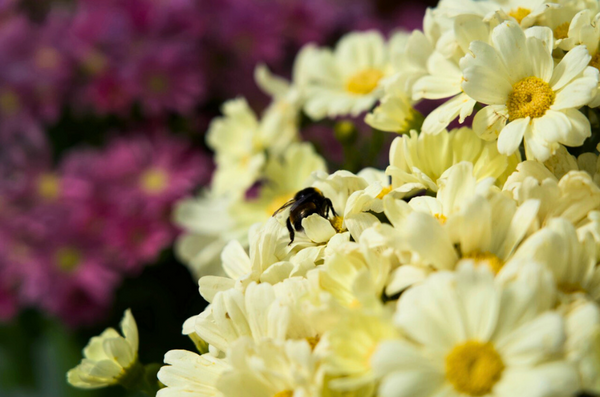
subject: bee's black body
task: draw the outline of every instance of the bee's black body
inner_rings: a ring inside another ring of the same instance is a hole
[[[322,192],[315,188],[309,187],[297,192],[294,197],[285,204],[273,214],[274,216],[281,211],[291,206],[286,225],[291,238],[290,245],[294,240],[296,231],[303,231],[302,220],[313,214],[317,214],[322,217],[327,219],[330,212],[333,216],[337,216],[333,207],[331,200],[323,196]]]

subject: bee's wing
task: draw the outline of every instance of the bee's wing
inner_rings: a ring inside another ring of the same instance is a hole
[[[297,200],[293,199],[291,199],[288,201],[282,206],[274,212],[272,216],[274,216],[276,215],[285,209],[291,206]]]

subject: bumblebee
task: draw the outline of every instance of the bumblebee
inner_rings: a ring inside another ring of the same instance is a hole
[[[293,198],[287,202],[272,215],[275,216],[286,208],[290,207],[289,217],[286,221],[286,225],[290,236],[290,245],[294,240],[295,236],[295,232],[299,232],[303,231],[302,220],[313,214],[317,214],[322,217],[328,219],[328,214],[331,213],[333,217],[337,216],[330,199],[326,198],[318,188],[309,187],[297,192]]]

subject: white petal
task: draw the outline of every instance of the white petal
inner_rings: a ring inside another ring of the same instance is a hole
[[[513,22],[507,21],[497,27],[492,31],[491,40],[494,46],[506,67],[511,80],[509,83],[514,83],[524,78],[532,75],[532,71],[530,59],[527,53],[527,46],[525,34],[520,26]]]
[[[506,106],[502,105],[497,106],[491,105],[493,106],[487,106],[476,113],[473,122],[473,131],[481,138],[489,141],[497,139],[498,136],[508,120],[508,116]]]
[[[555,68],[552,78],[549,83],[551,87],[554,91],[558,91],[583,71],[588,65],[591,59],[591,57],[584,46],[577,46],[566,54]]]
[[[498,151],[503,154],[508,155],[512,155],[517,150],[521,143],[524,135],[527,129],[530,128],[530,117],[525,117],[527,118],[518,119],[508,123],[501,131],[498,140]]]
[[[463,72],[464,80],[462,84],[462,88],[467,95],[479,102],[486,104],[504,104],[512,90],[512,86],[508,76],[505,71],[506,69],[495,49],[486,43],[476,41],[471,44],[470,49],[473,55],[467,54],[460,62],[461,68]]]
[[[588,104],[593,99],[596,94],[596,90],[598,83],[598,69],[589,67],[584,71],[584,76],[576,79],[565,86],[562,90],[558,91],[551,109],[555,110],[559,110],[567,108],[578,108]]]
[[[302,220],[302,225],[306,234],[308,238],[317,243],[321,243],[329,241],[336,233],[336,231],[328,220],[322,217],[317,214],[313,214]]]

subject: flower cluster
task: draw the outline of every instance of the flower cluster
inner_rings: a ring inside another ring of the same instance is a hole
[[[209,130],[208,143],[216,152],[217,169],[210,191],[198,200],[188,200],[179,206],[177,220],[190,232],[180,240],[180,251],[200,275],[200,294],[211,304],[183,324],[183,332],[197,344],[198,352],[175,350],[168,352],[158,378],[165,386],[156,396],[324,396],[426,397],[431,396],[571,396],[580,393],[600,393],[600,165],[598,150],[600,11],[597,0],[561,0],[556,2],[443,0],[426,14],[423,31],[394,34],[387,39],[375,31],[349,33],[332,49],[307,44],[296,58],[291,83],[260,67],[255,71],[257,82],[274,100],[260,121],[242,98],[227,103]],[[376,129],[400,133],[391,146],[387,170],[337,171],[328,175],[310,147],[296,142],[302,112],[314,121],[359,116]],[[424,117],[413,108],[423,99],[439,100],[437,108]],[[206,267],[220,253],[217,270]],[[450,123],[466,125],[448,130]]]
[[[54,168],[46,155],[27,159],[27,167],[17,166],[8,175],[0,193],[0,317],[9,317],[21,306],[34,306],[57,316],[72,326],[95,323],[110,306],[116,288],[123,276],[138,274],[144,265],[153,262],[164,248],[170,246],[178,231],[170,222],[171,207],[175,201],[192,192],[198,185],[205,184],[210,177],[211,168],[209,156],[191,149],[187,142],[157,131],[151,135],[131,134],[113,139],[105,149],[82,148],[71,151]]]
[[[256,98],[258,93],[252,84],[251,71],[259,60],[281,69],[295,49],[309,41],[326,41],[340,31],[345,31],[369,18],[371,27],[377,25],[375,8],[367,2],[358,0],[342,3],[334,1],[280,1],[259,3],[247,0],[209,1],[80,0],[73,2],[50,1],[37,5],[5,0],[1,6],[0,55],[4,65],[0,73],[0,137],[3,141],[12,140],[20,134],[27,134],[32,140],[40,139],[44,126],[55,123],[65,108],[77,113],[129,115],[136,106],[146,118],[176,114],[192,117],[198,107],[221,98],[242,94]]]

